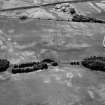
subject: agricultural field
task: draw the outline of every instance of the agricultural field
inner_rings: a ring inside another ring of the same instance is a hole
[[[103,40],[105,35],[105,24],[97,23],[82,22],[62,21],[55,21],[58,19],[69,19],[71,15],[66,13],[62,13],[61,9],[62,5],[35,8],[25,10],[2,12],[0,14],[0,55],[1,59],[8,59],[11,64],[7,71],[3,72],[0,72],[0,105],[105,105],[105,72],[99,71],[92,71],[85,67],[81,65],[70,65],[69,62],[72,61],[80,61],[84,58],[87,58],[93,56],[100,56],[105,57],[105,48],[103,44]],[[81,14],[87,16],[94,17],[100,19],[105,20],[104,16],[105,4],[104,0],[101,0],[100,2],[92,0],[88,2],[69,3],[65,4],[68,5],[76,10],[78,14]],[[15,74],[11,73],[12,65],[16,64],[20,64],[26,62],[30,62],[34,61],[38,62],[46,58],[52,58],[58,62],[58,66],[49,66],[48,69],[27,73]],[[1,9],[10,8],[40,4],[49,3],[49,0],[4,0],[0,0],[1,6],[0,4]],[[27,16],[30,18],[18,18],[22,16]],[[58,1],[56,0],[50,0],[51,3]],[[58,9],[58,11],[55,10]]]

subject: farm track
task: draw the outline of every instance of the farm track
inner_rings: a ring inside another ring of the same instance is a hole
[[[50,3],[46,4],[48,3],[45,4],[33,6],[21,7],[14,8],[6,9],[1,9],[0,12],[7,11],[17,10],[26,9],[37,8],[42,7],[53,6],[58,4],[67,3],[80,3],[85,2],[96,1],[100,1],[98,0],[87,0],[83,1],[83,0],[78,1],[74,0],[75,1],[64,1],[60,2]]]

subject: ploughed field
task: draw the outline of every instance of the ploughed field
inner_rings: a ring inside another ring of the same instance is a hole
[[[82,66],[72,66],[67,63],[73,60],[77,61],[78,60],[82,60],[83,58],[95,55],[98,56],[105,56],[105,49],[102,44],[103,39],[105,34],[105,24],[86,23],[66,22],[59,21],[59,22],[48,20],[31,19],[24,22],[17,19],[10,19],[5,17],[1,17],[0,20],[0,57],[8,59],[12,64],[16,64],[24,62],[39,61],[45,58],[52,58],[56,60],[60,65],[56,67],[48,66],[50,67],[46,70],[35,72],[19,74],[14,74],[10,73],[11,69],[10,67],[7,72],[0,74],[0,105],[105,105],[105,72],[100,72],[92,71]]]

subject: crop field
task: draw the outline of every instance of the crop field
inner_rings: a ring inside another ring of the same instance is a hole
[[[54,6],[46,7],[34,8],[25,10],[1,12],[0,15],[0,55],[1,59],[8,59],[11,64],[7,71],[3,72],[0,71],[0,105],[105,105],[105,72],[99,71],[93,71],[88,69],[81,65],[70,65],[69,61],[80,61],[85,58],[93,56],[100,56],[105,57],[105,48],[103,44],[103,40],[105,35],[105,24],[97,23],[85,22],[59,21],[55,20],[59,18],[67,19],[68,15],[61,13],[55,11]],[[105,20],[104,16],[105,4],[104,0],[101,0],[100,2],[93,0],[95,1],[72,3],[71,2],[70,6],[76,9],[77,13],[87,16],[94,17],[100,19]],[[25,73],[21,73],[13,74],[11,71],[13,65],[35,61],[38,62],[46,58],[51,58],[58,62],[57,66],[48,65],[48,69],[41,70],[33,72]],[[20,0],[14,1],[16,0],[12,0],[6,1],[0,0],[1,5],[1,9],[19,7],[37,4],[49,3],[49,0]],[[30,17],[25,19],[24,18],[20,19],[19,16],[26,16],[26,15]],[[51,3],[58,1],[56,0],[51,0]]]

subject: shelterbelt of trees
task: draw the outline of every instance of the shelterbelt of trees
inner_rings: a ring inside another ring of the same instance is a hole
[[[45,59],[39,62],[29,62],[18,64],[13,64],[11,70],[12,68],[11,73],[15,74],[18,73],[23,73],[34,72],[40,70],[48,70],[49,66],[55,66],[53,67],[59,66],[58,62],[55,61],[55,60],[48,58],[46,59]],[[74,66],[80,66],[80,65],[92,71],[98,71],[105,72],[105,57],[99,56],[89,56],[91,57],[87,57],[83,59],[80,61],[72,61],[67,63],[71,65]],[[0,72],[4,72],[8,70],[9,66],[10,68],[11,66],[10,62],[6,59],[1,59],[0,62]]]

